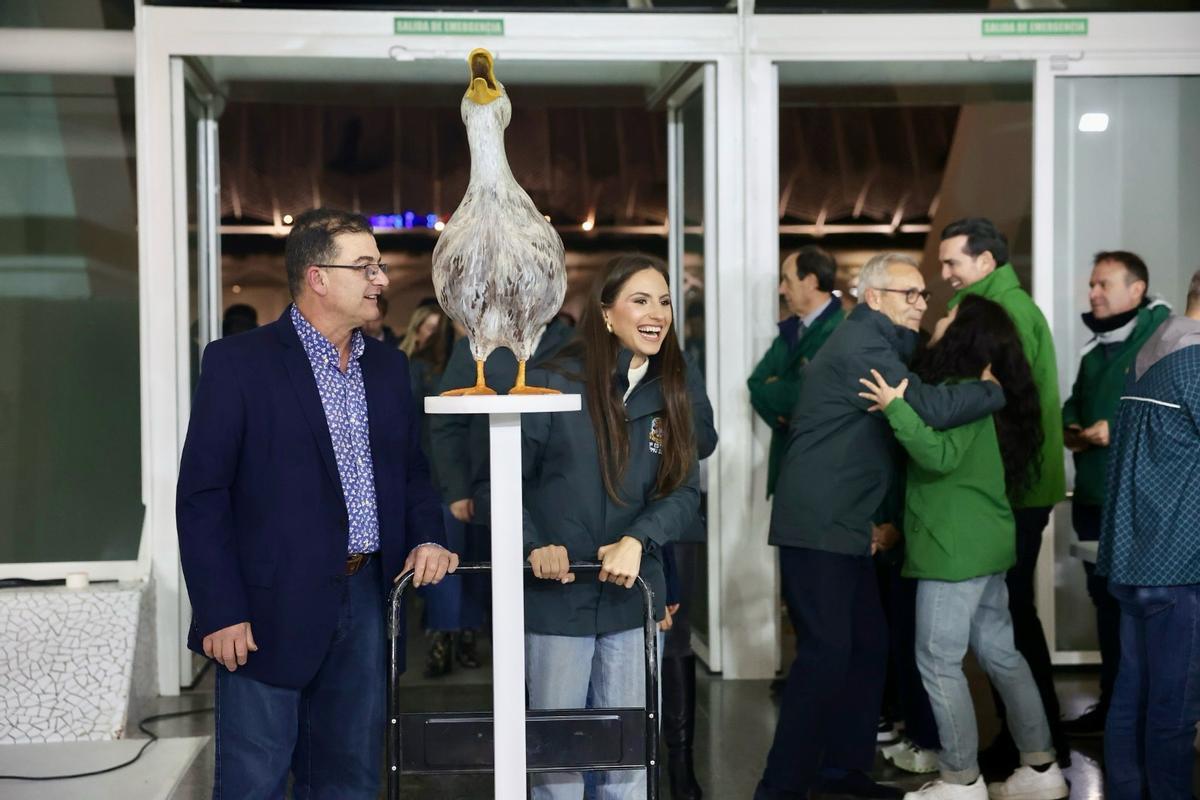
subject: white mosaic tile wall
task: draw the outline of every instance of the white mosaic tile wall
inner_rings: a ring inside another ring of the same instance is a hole
[[[115,739],[123,733],[129,700],[139,612],[144,585],[93,586],[76,592],[61,587],[0,590],[0,744]]]

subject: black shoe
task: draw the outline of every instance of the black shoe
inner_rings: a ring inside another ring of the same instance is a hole
[[[450,673],[452,668],[451,661],[451,633],[440,631],[433,634],[424,672],[424,678],[435,678],[444,676]]]
[[[1077,718],[1070,720],[1065,720],[1062,724],[1063,731],[1068,737],[1085,738],[1101,737],[1104,733],[1107,711],[1097,704],[1092,706]]]
[[[474,630],[463,630],[455,636],[455,660],[461,667],[469,669],[476,669],[481,666],[477,653],[477,638]]]
[[[701,800],[703,794],[694,772],[694,738],[695,718],[696,662],[695,656],[664,658],[662,662],[662,700],[661,719],[663,736],[668,752],[668,774],[672,800]]]
[[[820,796],[834,795],[867,798],[874,800],[898,800],[904,796],[905,792],[898,788],[878,783],[862,772],[849,772],[843,776],[835,779],[822,778],[813,789],[813,796]]]
[[[985,778],[992,781],[1005,780],[1019,765],[1020,760],[1018,751],[1006,729],[1001,731],[989,746],[979,751],[978,756],[978,765]]]

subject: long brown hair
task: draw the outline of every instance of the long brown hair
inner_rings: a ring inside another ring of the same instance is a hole
[[[444,369],[449,356],[448,339],[448,320],[446,315],[438,305],[423,305],[417,307],[412,313],[404,339],[399,348],[410,357],[429,362],[439,369]],[[432,315],[438,315],[440,318],[436,329],[429,339],[419,351],[417,347],[417,333],[422,324]]]
[[[656,257],[634,253],[615,256],[596,278],[591,289],[577,329],[576,340],[562,355],[580,357],[583,363],[586,398],[599,453],[602,478],[606,492],[615,502],[624,504],[620,489],[629,458],[629,441],[624,400],[616,374],[621,342],[606,329],[603,311],[613,305],[629,277],[646,269],[655,269],[670,285],[667,265]],[[686,363],[676,335],[673,313],[672,325],[667,328],[661,350],[650,360],[658,366],[665,406],[664,442],[656,479],[656,495],[662,498],[686,482],[695,454],[690,397],[687,392]]]

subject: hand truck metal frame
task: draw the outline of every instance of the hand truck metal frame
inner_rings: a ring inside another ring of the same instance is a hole
[[[640,575],[636,580],[645,611],[645,706],[638,708],[526,710],[527,771],[531,773],[645,769],[647,773],[647,799],[657,800],[659,711],[658,628],[653,616],[653,591]],[[388,634],[391,648],[388,684],[388,722],[386,735],[388,800],[400,800],[400,776],[404,774],[464,774],[493,772],[494,725],[491,712],[401,712],[398,695],[405,643],[403,598],[412,583],[413,571],[402,574],[390,593]],[[483,574],[493,569],[490,563],[461,564],[454,575]],[[569,568],[577,574],[597,574],[602,566],[594,562],[573,562]],[[527,575],[533,570],[525,564]]]

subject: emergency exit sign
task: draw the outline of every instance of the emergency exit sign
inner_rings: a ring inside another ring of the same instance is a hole
[[[435,17],[430,18],[414,17],[395,17],[394,22],[394,32],[398,35],[480,36],[504,36],[504,20],[497,18],[457,18]]]
[[[982,24],[982,36],[1088,36],[1088,18],[1009,18],[1007,19],[983,19]]]

